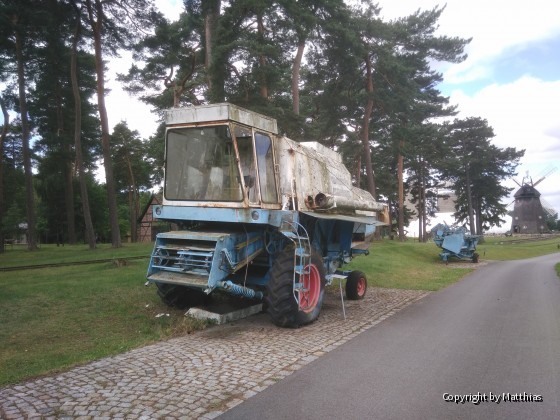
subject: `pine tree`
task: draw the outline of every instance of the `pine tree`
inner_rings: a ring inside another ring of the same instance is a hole
[[[114,53],[117,47],[127,47],[139,32],[140,28],[145,29],[151,23],[152,5],[151,0],[132,0],[118,1],[112,0],[104,2],[100,0],[85,0],[87,14],[86,21],[91,31],[94,46],[97,78],[97,100],[101,126],[101,140],[104,164],[111,231],[112,247],[117,248],[121,246],[121,242],[116,195],[114,181],[114,170],[111,158],[110,137],[108,117],[105,102],[105,74],[103,60],[105,54]]]
[[[444,178],[454,183],[454,187],[457,200],[455,217],[460,222],[468,223],[471,234],[482,234],[484,230],[504,221],[499,218],[506,213],[505,205],[499,203],[501,199],[507,196],[510,190],[501,186],[501,181],[513,176],[520,159],[524,154],[524,150],[518,151],[514,148],[501,149],[491,144],[491,140],[494,136],[493,130],[484,119],[477,117],[462,119],[456,119],[447,126],[449,133],[447,142],[448,152],[448,158],[442,162],[442,170]]]
[[[23,0],[16,2],[7,2],[0,5],[0,39],[4,40],[0,44],[2,56],[9,57],[9,62],[15,64],[13,69],[8,69],[14,72],[17,80],[18,104],[21,126],[21,136],[23,148],[23,163],[25,175],[26,216],[27,226],[27,245],[29,250],[33,251],[37,249],[37,218],[33,184],[32,161],[32,152],[30,147],[31,125],[28,113],[28,96],[27,87],[29,83],[30,66],[34,63],[33,60],[35,41],[40,38],[41,18],[44,11],[44,3],[32,0]]]
[[[170,22],[160,15],[154,15],[155,31],[153,35],[149,35],[134,46],[133,58],[135,62],[143,62],[142,68],[133,63],[127,74],[119,74],[119,80],[125,83],[124,87],[130,93],[139,95],[142,101],[153,106],[158,110],[174,107],[195,104],[200,104],[207,90],[205,85],[207,81],[205,73],[204,54],[202,47],[200,17],[189,13],[183,13],[176,22]]]
[[[115,164],[115,178],[117,190],[122,192],[128,196],[128,202],[129,218],[131,237],[132,242],[137,242],[137,221],[140,209],[139,204],[140,194],[141,190],[147,190],[151,185],[150,176],[152,169],[146,157],[147,146],[139,139],[139,133],[135,130],[130,130],[125,122],[121,122],[114,127],[111,137],[113,158]]]

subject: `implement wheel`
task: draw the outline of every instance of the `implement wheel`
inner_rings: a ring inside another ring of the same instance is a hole
[[[366,293],[367,289],[367,279],[364,273],[360,271],[352,271],[347,278],[346,283],[346,295],[347,299],[352,300],[359,300],[363,299]]]
[[[267,284],[266,304],[268,312],[274,324],[281,327],[296,328],[314,321],[318,318],[324,297],[325,272],[322,257],[313,250],[308,264],[305,268],[306,274],[300,275],[296,274],[296,282],[303,283],[303,290],[294,292],[293,287],[294,265],[294,250],[289,250],[281,253],[274,263],[270,273],[270,278]]]
[[[478,253],[474,253],[472,257],[472,262],[474,263],[478,263],[479,261],[479,255]]]
[[[180,309],[184,309],[196,306],[208,304],[210,301],[211,297],[202,291],[189,288],[185,286],[155,282],[158,289],[157,293],[161,299],[166,305]]]

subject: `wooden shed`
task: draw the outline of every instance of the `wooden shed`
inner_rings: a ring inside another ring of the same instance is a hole
[[[138,222],[138,242],[150,242],[155,241],[156,234],[162,231],[169,230],[167,224],[163,224],[157,220],[153,218],[153,207],[161,204],[161,198],[154,194],[153,193],[139,217]]]

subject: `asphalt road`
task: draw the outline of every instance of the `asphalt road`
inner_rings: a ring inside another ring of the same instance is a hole
[[[519,261],[491,263],[477,270],[459,282],[419,301],[220,416],[220,419],[434,419],[560,419],[560,282],[554,270],[554,264],[560,262],[560,253]],[[470,402],[445,401],[444,396],[449,399],[470,398]],[[523,401],[504,401],[504,394],[511,398]]]

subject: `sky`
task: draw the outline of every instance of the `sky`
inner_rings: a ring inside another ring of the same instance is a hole
[[[446,6],[439,20],[438,34],[472,39],[466,50],[468,58],[460,64],[436,64],[436,69],[444,75],[444,82],[438,87],[459,110],[458,118],[477,117],[486,119],[495,132],[494,144],[500,148],[511,147],[526,149],[514,179],[521,183],[524,177],[529,177],[536,181],[553,170],[537,187],[546,202],[560,213],[560,3],[548,0],[533,0],[529,2],[518,0],[450,0],[446,2],[435,0],[379,0],[382,16],[388,20],[406,16],[419,9],[426,10],[438,6]],[[152,135],[155,125],[154,117],[135,99],[114,91],[109,97],[111,124],[118,124],[119,118],[128,121],[129,127],[138,129],[144,137]],[[158,7],[170,18],[179,14],[182,2],[178,0],[158,1]],[[504,183],[514,189],[506,203],[512,202],[517,186],[512,178]],[[500,229],[506,231],[511,226],[507,224]],[[122,69],[123,63],[116,65]]]
[[[514,178],[519,182],[527,175],[535,181],[556,168],[538,186],[542,198],[560,213],[560,3],[549,0],[533,0],[529,2],[518,0],[450,0],[446,2],[435,0],[379,0],[382,16],[388,20],[406,16],[419,9],[426,10],[438,6],[446,6],[439,21],[438,34],[473,39],[466,49],[469,58],[458,64],[435,64],[435,68],[443,74],[445,80],[439,87],[443,94],[449,97],[451,103],[458,106],[458,118],[477,117],[486,119],[495,132],[494,144],[499,147],[513,147],[526,150]],[[146,105],[122,91],[116,79],[116,72],[126,72],[132,63],[129,55],[110,62],[106,86],[111,90],[107,98],[110,128],[125,120],[130,128],[138,130],[142,137],[147,138],[154,133],[157,125],[157,118]],[[155,0],[158,8],[172,20],[182,11],[182,0]],[[512,179],[504,184],[511,188],[518,187]],[[507,202],[512,202],[513,190]],[[509,225],[501,228],[507,231]]]
[[[494,129],[495,137],[492,142],[500,148],[513,147],[526,150],[520,162],[515,179],[520,183],[527,175],[535,182],[551,171],[537,186],[543,200],[560,213],[560,3],[543,0],[524,2],[517,0],[472,0],[468,2],[457,0],[448,0],[440,21],[438,32],[443,35],[473,38],[466,50],[468,58],[460,64],[442,65],[438,70],[444,74],[444,82],[439,86],[442,93],[450,98],[451,103],[458,106],[458,118],[475,117],[485,118]],[[428,9],[445,3],[432,0],[405,0],[393,1],[381,0],[380,5],[383,9],[382,14],[389,18],[394,18],[412,13],[419,8]],[[513,180],[508,180],[505,185],[514,189],[506,202],[511,202],[518,187]],[[494,231],[504,231],[510,228],[509,223]]]

